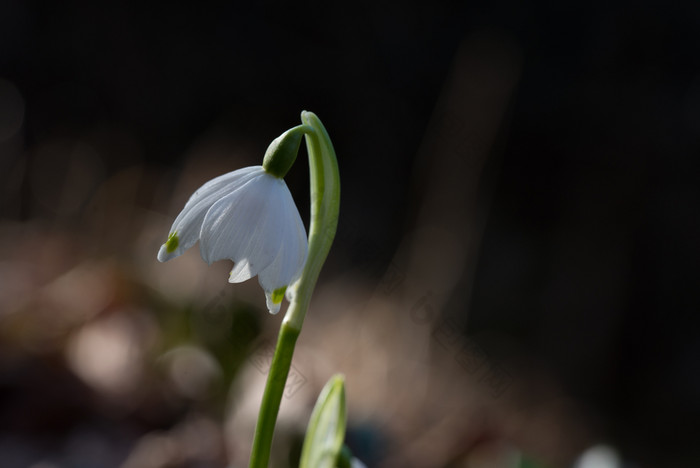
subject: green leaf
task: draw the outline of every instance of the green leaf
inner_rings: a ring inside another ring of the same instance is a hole
[[[343,445],[346,426],[346,418],[344,377],[338,374],[332,377],[323,388],[317,400],[310,419],[302,450],[299,468],[335,468],[338,457]]]

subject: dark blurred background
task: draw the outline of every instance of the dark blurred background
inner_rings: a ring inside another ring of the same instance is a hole
[[[152,391],[135,408],[118,402],[130,398],[131,386],[109,397],[110,379],[90,381],[90,365],[79,358],[119,333],[164,352],[179,340],[166,310],[175,306],[183,317],[221,292],[223,285],[200,282],[174,300],[160,278],[176,269],[185,284],[196,274],[183,264],[151,265],[172,220],[191,191],[214,175],[260,162],[268,142],[299,121],[300,110],[312,110],[323,120],[336,146],[343,184],[342,212],[337,239],[321,282],[359,276],[364,284],[412,276],[400,246],[413,245],[415,259],[449,247],[432,237],[421,245],[413,233],[436,226],[462,247],[440,297],[440,312],[523,385],[524,408],[546,403],[549,390],[537,396],[544,379],[594,421],[592,441],[611,443],[632,466],[697,466],[700,461],[700,306],[696,272],[700,259],[700,2],[493,2],[488,5],[440,1],[392,6],[375,2],[343,3],[200,2],[187,5],[128,2],[45,2],[6,0],[0,4],[0,338],[0,453],[10,466],[122,466],[145,434],[171,430],[190,414],[191,394],[163,397],[167,390]],[[307,164],[302,156],[287,180],[307,220]],[[235,319],[252,327],[251,341],[265,326],[266,315],[233,305]],[[568,463],[544,450],[513,442],[526,454],[554,465]],[[223,466],[224,454],[195,460],[156,466]],[[389,449],[378,448],[366,456],[379,464]],[[237,363],[220,364],[232,380]],[[130,344],[119,369],[129,369]],[[191,359],[207,359],[188,348]]]

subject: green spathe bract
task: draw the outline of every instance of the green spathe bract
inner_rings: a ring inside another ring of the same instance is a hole
[[[312,413],[307,430],[302,450],[299,468],[335,468],[343,446],[346,426],[346,413],[344,379],[343,375],[335,375],[325,385],[318,398]]]
[[[278,178],[284,178],[296,159],[300,145],[302,136],[306,133],[314,130],[305,125],[300,125],[288,130],[274,140],[269,146],[264,157],[262,166],[266,172]]]

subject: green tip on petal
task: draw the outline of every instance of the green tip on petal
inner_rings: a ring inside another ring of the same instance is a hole
[[[177,233],[178,232],[173,232],[171,233],[170,233],[167,240],[165,244],[167,253],[172,253],[178,248],[179,244],[179,239]]]
[[[284,297],[287,287],[288,286],[284,286],[282,287],[277,289],[272,292],[272,302],[275,304],[280,304],[282,301]]]

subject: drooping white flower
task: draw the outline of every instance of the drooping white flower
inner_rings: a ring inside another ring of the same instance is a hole
[[[243,282],[257,275],[266,296],[268,309],[273,314],[278,312],[287,287],[300,277],[307,255],[307,236],[301,217],[284,180],[268,173],[262,166],[253,166],[234,171],[218,177],[206,183],[193,194],[173,223],[167,241],[162,245],[158,254],[158,260],[162,262],[175,258],[199,241],[202,258],[209,264],[222,259],[231,259],[235,264],[228,278],[231,283]]]

